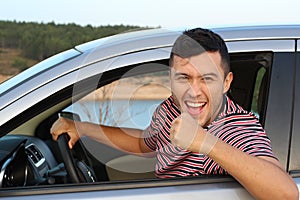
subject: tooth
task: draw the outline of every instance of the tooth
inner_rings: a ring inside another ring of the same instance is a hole
[[[187,102],[187,105],[191,107],[200,107],[204,105],[204,103],[199,103]]]

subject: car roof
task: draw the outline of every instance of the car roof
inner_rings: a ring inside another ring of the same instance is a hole
[[[222,36],[225,41],[237,41],[248,40],[271,39],[300,39],[300,25],[262,25],[260,26],[250,26],[228,27],[212,28],[210,29]],[[128,32],[107,37],[92,41],[79,45],[74,48],[79,51],[83,52],[105,45],[116,45],[129,42],[129,41],[144,40],[149,38],[153,39],[157,37],[168,36],[178,36],[184,30],[180,29],[165,29],[160,28],[156,29],[152,29],[136,31],[132,32]]]
[[[271,39],[299,39],[300,37],[300,25],[266,25],[262,26],[249,26],[233,27],[221,28],[211,29],[213,30],[221,35],[225,41],[235,41],[250,40]]]
[[[152,39],[152,40],[159,37],[168,36],[175,36],[177,37],[183,31],[179,30],[171,30],[165,29],[157,28],[155,29],[137,30],[118,34],[95,40],[75,46],[75,49],[81,52],[83,52],[88,51],[92,49],[97,48],[100,46],[108,46],[119,45],[125,43],[133,42],[139,40],[139,41]],[[141,45],[141,43],[138,44]]]

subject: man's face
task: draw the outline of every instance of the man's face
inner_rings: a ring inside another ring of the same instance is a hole
[[[186,112],[199,121],[197,122],[202,126],[206,126],[215,119],[219,112],[222,105],[223,98],[223,94],[227,92],[230,86],[232,79],[232,73],[229,73],[224,79],[224,72],[221,66],[221,57],[219,52],[205,52],[198,55],[187,58],[182,58],[175,55],[173,64],[171,67],[171,87],[173,95],[182,112]]]

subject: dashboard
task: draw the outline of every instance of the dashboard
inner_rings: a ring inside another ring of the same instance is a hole
[[[0,139],[0,188],[9,187],[24,186],[49,184],[60,183],[64,182],[66,178],[66,173],[63,164],[58,164],[52,152],[47,144],[42,140],[34,137],[21,135],[6,135]]]

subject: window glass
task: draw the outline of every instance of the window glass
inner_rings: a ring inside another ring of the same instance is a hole
[[[266,69],[263,67],[262,67],[258,70],[256,79],[255,84],[253,95],[251,109],[251,111],[259,117],[261,108],[259,108],[258,104],[261,97],[258,95],[262,95],[260,93],[264,86],[261,84],[266,84],[262,82],[265,74],[266,73]],[[265,82],[265,79],[264,80]]]
[[[236,102],[246,110],[253,112],[260,119],[261,123],[263,120],[268,88],[268,75],[271,69],[272,57],[273,56],[271,52],[246,52],[244,53],[234,53],[230,55],[231,63],[231,69],[233,73],[233,81],[229,92],[229,96]]]

